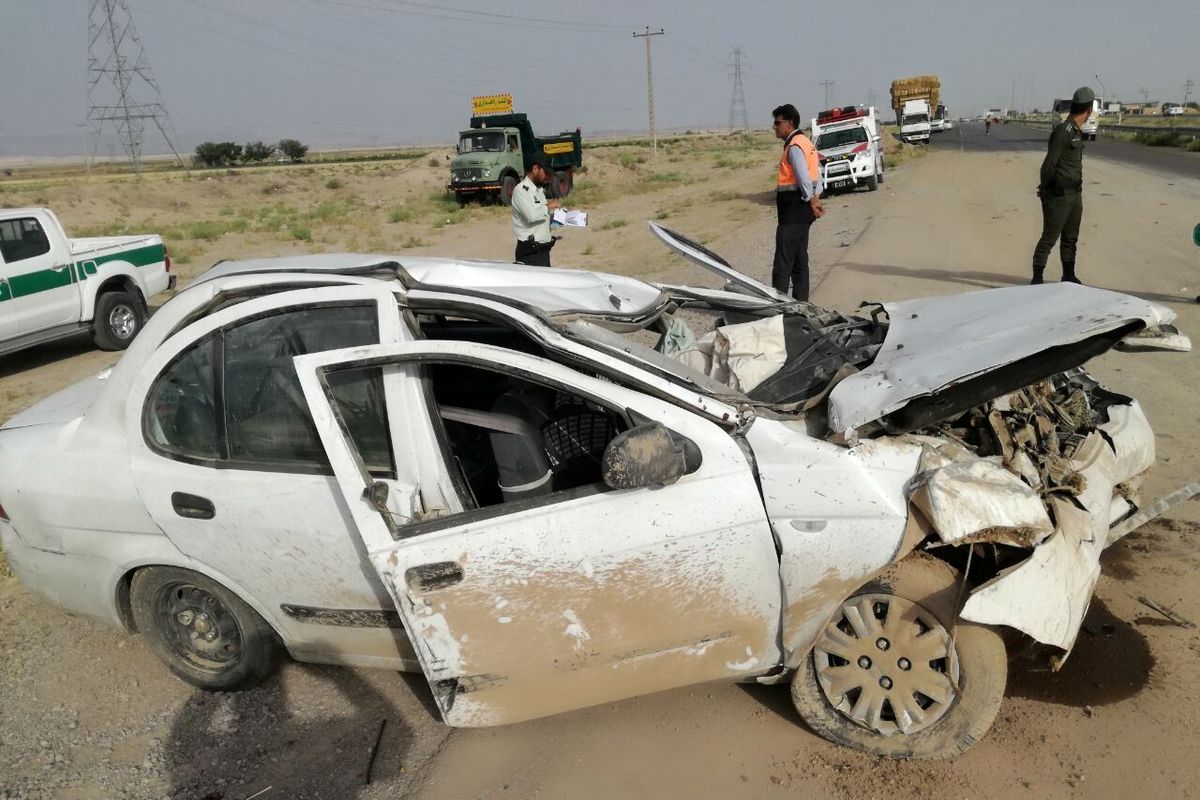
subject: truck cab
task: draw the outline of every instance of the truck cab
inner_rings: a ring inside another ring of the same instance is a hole
[[[924,100],[911,100],[905,102],[901,111],[899,123],[901,140],[910,143],[928,143],[931,131],[930,118],[930,107],[928,102]]]
[[[546,193],[552,197],[566,197],[573,186],[573,174],[582,164],[580,131],[565,132],[549,137],[536,137],[525,113],[472,116],[469,130],[460,131],[456,154],[451,163],[451,174],[447,187],[462,205],[473,197],[497,196],[506,206],[510,203],[513,190],[528,170],[532,156],[540,152],[549,161],[554,174]]]
[[[57,217],[47,208],[0,209],[0,354],[90,332],[101,349],[116,350],[126,348],[147,317],[147,299],[174,286],[175,277],[168,272],[170,264],[161,237],[150,235],[68,239]]]

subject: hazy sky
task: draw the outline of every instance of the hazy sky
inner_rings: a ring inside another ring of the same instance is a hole
[[[868,103],[886,106],[889,83],[896,77],[935,72],[952,113],[972,114],[996,106],[1044,107],[1083,83],[1106,89],[1108,98],[1139,100],[1144,87],[1152,100],[1181,100],[1188,75],[1200,81],[1200,1],[1100,2],[1029,0],[816,3],[769,0],[553,0],[414,2],[392,0],[127,0],[183,151],[204,140],[276,140],[289,135],[316,146],[451,142],[468,120],[471,95],[510,92],[540,132],[583,126],[584,133],[647,129],[645,45],[630,35],[648,25],[667,32],[653,41],[657,122],[660,129],[724,126],[729,121],[731,47],[742,46],[750,66],[742,73],[750,123],[767,128],[774,105],[793,101],[806,119],[824,104],[823,80],[832,80],[835,104]],[[82,148],[86,109],[88,0],[0,0],[0,156],[77,154]],[[153,132],[146,134],[146,152],[163,152],[162,140]],[[99,146],[102,156],[116,146],[111,137]]]

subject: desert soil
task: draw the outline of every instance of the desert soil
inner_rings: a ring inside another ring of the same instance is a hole
[[[1130,537],[1107,554],[1097,594],[1075,651],[1058,674],[1017,655],[1011,663],[1007,701],[990,735],[953,763],[888,762],[827,744],[801,727],[784,688],[706,684],[496,729],[449,731],[438,722],[420,676],[292,664],[265,687],[237,695],[203,694],[170,677],[139,639],[63,613],[33,598],[13,579],[0,577],[0,798],[366,798],[835,797],[1187,797],[1196,794],[1200,634],[1168,623],[1136,600],[1144,595],[1200,622],[1200,582],[1195,581],[1200,504],[1191,502]],[[53,179],[0,183],[0,205],[48,204],[72,230],[166,231],[185,281],[219,258],[311,251],[410,252],[507,259],[512,244],[504,209],[472,207],[461,212],[437,199],[445,152],[405,162],[263,170],[145,181]],[[814,300],[847,311],[862,301],[959,292],[1023,282],[1040,221],[1032,191],[1038,156],[1032,153],[937,152],[892,169],[880,191],[835,197],[813,230]],[[701,240],[752,275],[768,277],[774,229],[770,192],[775,142],[758,136],[747,140],[696,139],[665,146],[654,161],[640,145],[594,150],[574,203],[592,212],[589,229],[566,231],[555,263],[676,281],[705,280],[654,242],[640,222],[651,217]],[[1165,176],[1094,159],[1090,164],[1080,262],[1085,281],[1164,302],[1179,313],[1182,330],[1200,332],[1195,250],[1188,240],[1200,190]],[[1141,399],[1157,432],[1159,463],[1145,490],[1152,497],[1196,478],[1199,363],[1192,355],[1113,353],[1090,366],[1110,387]],[[0,367],[0,419],[116,360],[81,343],[63,343],[8,357]],[[364,784],[368,752],[384,725],[370,785]]]

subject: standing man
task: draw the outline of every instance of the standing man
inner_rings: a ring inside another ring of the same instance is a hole
[[[775,135],[784,142],[778,170],[776,201],[778,220],[772,276],[772,284],[778,291],[787,293],[790,281],[792,297],[806,302],[809,297],[809,271],[808,242],[810,225],[824,213],[819,197],[822,191],[818,154],[813,144],[799,129],[800,114],[792,104],[785,104],[773,109],[773,127]]]
[[[533,266],[550,267],[550,251],[556,242],[550,233],[550,212],[562,206],[559,200],[547,201],[543,188],[551,179],[552,172],[548,162],[542,154],[538,153],[531,157],[528,172],[513,192],[511,205],[513,228],[516,241],[515,262]]]
[[[1076,250],[1083,210],[1082,193],[1082,162],[1084,147],[1081,127],[1091,115],[1095,96],[1092,89],[1086,86],[1077,89],[1073,95],[1068,118],[1054,127],[1049,137],[1047,154],[1041,166],[1039,184],[1037,193],[1042,202],[1043,230],[1033,254],[1031,284],[1042,284],[1046,265],[1054,244],[1061,236],[1060,249],[1063,281],[1080,283],[1075,272]]]

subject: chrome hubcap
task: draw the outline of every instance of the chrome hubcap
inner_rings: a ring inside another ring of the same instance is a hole
[[[829,705],[858,724],[884,736],[896,733],[912,734],[931,726],[947,712],[956,697],[960,670],[949,633],[929,611],[907,600],[884,593],[852,597],[840,609],[823,632],[812,653],[819,683]]]
[[[127,338],[133,335],[137,326],[137,319],[133,309],[126,305],[117,305],[111,310],[108,322],[110,328],[117,337]]]

